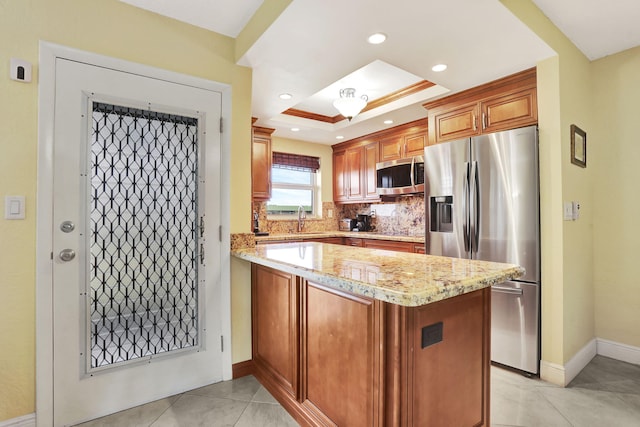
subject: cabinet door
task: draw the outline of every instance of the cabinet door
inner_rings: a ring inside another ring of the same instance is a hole
[[[503,130],[512,129],[537,123],[537,102],[536,89],[534,88],[515,93],[497,97],[486,100],[481,103],[483,129],[483,133],[489,133]]]
[[[256,369],[265,380],[276,385],[294,398],[298,398],[299,352],[298,348],[299,334],[298,311],[300,296],[297,276],[252,263],[252,325],[253,359]]]
[[[435,138],[435,143],[467,137],[476,135],[480,133],[480,128],[478,122],[478,103],[474,103],[466,104],[451,110],[434,114]]]
[[[377,192],[377,187],[376,164],[378,161],[378,143],[372,143],[364,147],[364,162],[365,166],[364,173],[364,192],[365,198],[369,201],[379,200],[380,198]]]
[[[350,201],[357,200],[364,200],[363,171],[363,150],[362,146],[357,148],[349,149],[346,152],[346,179],[347,197]]]
[[[342,202],[347,200],[346,182],[345,178],[346,170],[346,151],[342,151],[338,152],[333,152],[333,196],[335,202]]]
[[[422,133],[418,134],[414,134],[405,136],[404,141],[404,145],[405,151],[402,157],[408,157],[419,156],[424,155],[424,148],[427,142],[427,137],[426,133]]]
[[[364,247],[374,249],[382,249],[403,252],[413,252],[413,243],[407,242],[394,241],[373,239],[364,239]]]
[[[252,194],[253,200],[268,200],[271,196],[271,139],[269,135],[263,135],[254,133],[252,139]]]
[[[393,160],[400,159],[402,155],[402,150],[404,142],[402,135],[392,137],[380,140],[379,143],[379,148],[380,154],[379,158],[381,162]]]
[[[381,358],[381,342],[384,331],[382,317],[383,306],[381,302],[306,281],[303,299],[302,332],[303,345],[301,378],[302,388],[301,402],[304,407],[321,421],[318,425],[332,426],[367,427],[382,425],[381,406],[381,386],[384,375]]]

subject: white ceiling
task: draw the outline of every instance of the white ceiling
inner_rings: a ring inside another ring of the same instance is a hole
[[[382,120],[393,119],[393,126],[426,117],[423,103],[449,92],[457,92],[531,67],[555,53],[497,0],[397,0],[393,2],[378,0],[294,0],[240,60],[239,64],[253,68],[252,115],[258,118],[258,125],[275,128],[277,136],[334,145],[339,134],[346,140],[386,128]],[[637,0],[533,0],[554,23],[591,59],[623,50],[640,44],[640,8]],[[136,6],[235,37],[261,4],[263,0],[121,0]],[[365,93],[373,100],[397,87],[408,86],[414,79],[435,82],[436,86],[358,115],[350,122],[344,120],[334,124],[283,114],[286,109],[293,108],[330,116],[337,115],[331,104],[342,87],[355,87],[358,93]],[[369,45],[365,39],[375,31],[387,34],[388,40],[380,45]],[[445,62],[449,68],[441,73],[432,72],[431,66]],[[277,96],[289,92],[294,97],[286,102]],[[298,132],[291,131],[292,127],[300,128]]]
[[[554,24],[591,60],[593,60],[640,45],[640,0],[534,0],[533,1]]]
[[[169,17],[234,38],[237,36],[263,2],[263,0],[120,0],[123,2]]]

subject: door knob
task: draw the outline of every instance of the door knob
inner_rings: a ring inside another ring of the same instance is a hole
[[[72,232],[75,228],[75,224],[71,221],[64,221],[60,226],[60,228],[63,232],[68,233]]]
[[[65,262],[72,261],[75,257],[75,251],[71,249],[63,249],[59,254],[60,259]]]

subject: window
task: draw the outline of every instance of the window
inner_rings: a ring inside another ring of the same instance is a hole
[[[319,195],[318,182],[319,158],[315,157],[284,153],[273,152],[271,173],[272,187],[271,198],[267,203],[267,214],[286,216],[297,215],[299,206],[303,207],[307,215],[318,216],[318,201]]]

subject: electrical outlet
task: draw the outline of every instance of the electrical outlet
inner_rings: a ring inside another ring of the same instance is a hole
[[[328,209],[327,214],[328,218],[333,218],[333,209]]]

